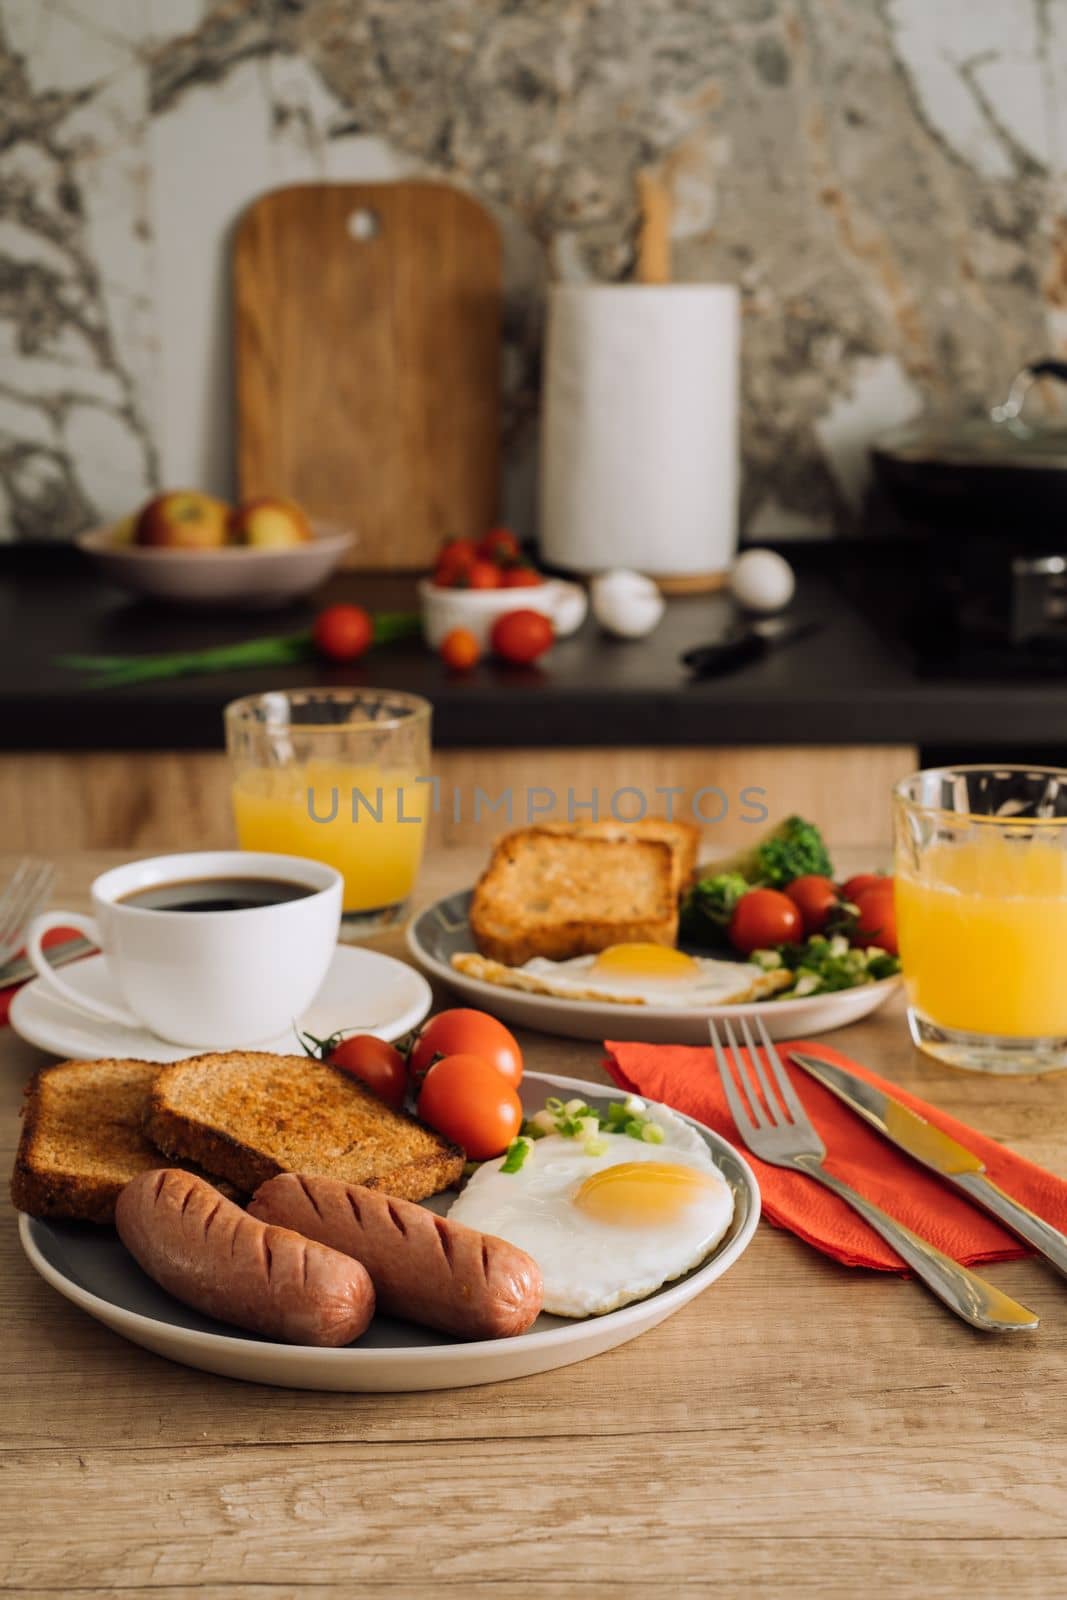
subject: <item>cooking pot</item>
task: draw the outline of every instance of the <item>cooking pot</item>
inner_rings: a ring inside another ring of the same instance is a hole
[[[1006,536],[1017,533],[1021,518],[1027,523],[1028,542],[1042,542],[1042,535],[1061,545],[1067,540],[1067,423],[1035,421],[1023,416],[1025,398],[1038,380],[1055,379],[1067,384],[1067,361],[1043,359],[1025,365],[1013,380],[1007,398],[982,417],[952,420],[920,419],[887,432],[873,443],[871,455],[876,482],[885,490],[895,509],[906,517],[949,530],[998,527]]]

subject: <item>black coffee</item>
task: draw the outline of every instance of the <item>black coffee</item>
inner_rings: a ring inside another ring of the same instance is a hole
[[[118,904],[150,910],[198,912],[219,912],[251,909],[279,904],[303,898],[316,892],[313,888],[290,880],[256,877],[233,876],[171,882],[133,891],[119,899]]]

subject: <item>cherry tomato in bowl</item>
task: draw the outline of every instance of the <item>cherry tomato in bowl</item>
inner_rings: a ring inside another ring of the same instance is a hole
[[[520,544],[513,531],[505,527],[498,527],[489,531],[482,539],[477,547],[479,556],[500,565],[509,565],[520,560]]]
[[[475,590],[495,589],[501,587],[501,569],[491,561],[479,557],[465,569],[462,586]]]
[[[859,946],[874,946],[894,955],[898,954],[895,903],[892,878],[884,877],[858,890],[853,901],[858,911],[858,919],[851,936],[851,944]]]
[[[409,1074],[417,1081],[426,1073],[436,1057],[458,1054],[473,1055],[486,1062],[515,1088],[520,1083],[523,1075],[523,1059],[519,1045],[509,1030],[492,1015],[472,1008],[456,1008],[436,1014],[423,1026],[411,1050],[408,1061]]]
[[[370,1034],[357,1034],[344,1039],[330,1049],[326,1058],[329,1063],[357,1079],[395,1110],[400,1110],[403,1106],[408,1081],[405,1059],[394,1046]]]
[[[758,949],[800,940],[803,932],[803,921],[800,910],[786,894],[773,889],[757,888],[749,891],[737,901],[728,929],[730,943],[741,953],[747,955]]]
[[[525,588],[540,587],[544,581],[542,574],[532,567],[523,565],[518,565],[504,570],[501,575],[500,586],[504,588]]]
[[[831,914],[840,903],[836,886],[829,878],[816,874],[808,874],[794,880],[786,887],[784,892],[800,911],[804,934],[808,936],[821,932]]]
[[[522,1105],[514,1088],[496,1069],[479,1057],[468,1054],[454,1054],[437,1061],[428,1069],[418,1097],[417,1110],[419,1118],[445,1137],[465,1150],[469,1160],[482,1161],[501,1154],[518,1134],[522,1121]]]

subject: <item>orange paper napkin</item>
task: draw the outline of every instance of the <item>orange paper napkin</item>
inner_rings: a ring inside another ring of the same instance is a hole
[[[45,934],[42,943],[44,948],[50,948],[80,937],[77,930],[70,928],[55,928]],[[23,985],[16,984],[4,989],[0,989],[0,1027],[8,1023],[11,1000]],[[17,952],[21,955],[25,952]]]
[[[980,1156],[991,1180],[1053,1225],[1067,1232],[1067,1183],[821,1043],[794,1041],[777,1046],[795,1089],[826,1145],[828,1170],[956,1260],[969,1264],[1018,1258],[1033,1252],[948,1184],[898,1150],[801,1069],[787,1062],[790,1047],[827,1060],[860,1076],[890,1094]],[[746,1150],[729,1113],[711,1048],[608,1042],[605,1066],[620,1088],[672,1106],[696,1118],[728,1139],[750,1163],[761,1187],[764,1216],[843,1264],[892,1271],[907,1271],[901,1259],[843,1201],[803,1175],[765,1164]]]

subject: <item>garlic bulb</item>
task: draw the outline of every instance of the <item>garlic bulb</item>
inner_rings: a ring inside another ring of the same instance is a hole
[[[615,569],[597,576],[591,582],[591,601],[593,613],[601,627],[607,632],[621,638],[640,638],[650,633],[662,619],[665,609],[665,600],[652,580],[636,572],[625,569]]]

